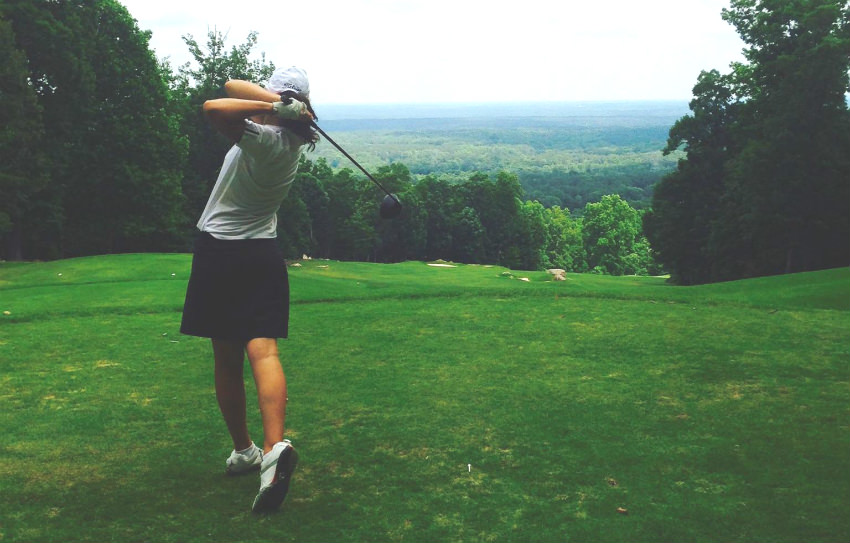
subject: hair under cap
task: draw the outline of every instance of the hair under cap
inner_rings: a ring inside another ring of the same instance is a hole
[[[266,89],[277,94],[281,94],[285,91],[290,90],[309,98],[309,83],[306,71],[294,66],[286,68],[276,69],[270,78],[266,86]]]

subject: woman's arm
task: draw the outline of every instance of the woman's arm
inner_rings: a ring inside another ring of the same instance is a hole
[[[313,118],[304,104],[296,100],[290,100],[285,104],[280,102],[281,96],[252,82],[241,80],[230,80],[225,83],[225,92],[228,98],[206,101],[204,105],[204,113],[216,129],[234,142],[240,141],[244,128],[244,120],[254,116],[272,114],[284,119],[301,119],[307,122]]]
[[[231,98],[223,98],[206,101],[203,106],[203,111],[215,129],[234,142],[240,142],[245,126],[244,120],[254,116],[274,114],[275,110],[272,102],[266,101]]]
[[[280,101],[280,96],[252,82],[241,80],[230,80],[225,83],[225,91],[228,97],[249,100],[253,100],[269,102],[275,102]]]

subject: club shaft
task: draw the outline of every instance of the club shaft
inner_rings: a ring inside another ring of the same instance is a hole
[[[380,183],[364,168],[349,154],[313,121],[311,121],[312,126],[328,141],[342,153],[347,158],[363,172],[367,177],[370,180],[392,198],[400,205],[397,197],[391,193]]]

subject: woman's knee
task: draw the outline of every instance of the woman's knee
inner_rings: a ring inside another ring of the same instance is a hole
[[[245,348],[249,359],[252,364],[264,360],[272,359],[279,360],[279,354],[277,340],[274,338],[255,338],[248,341]]]

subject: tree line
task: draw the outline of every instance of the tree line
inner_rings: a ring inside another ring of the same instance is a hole
[[[290,196],[283,202],[280,213],[278,238],[286,254],[349,260],[384,262],[439,259],[470,263],[495,263],[514,269],[529,270],[559,268],[567,271],[604,273],[617,275],[659,273],[641,228],[641,213],[617,195],[606,195],[598,202],[586,204],[581,217],[573,217],[569,210],[554,206],[546,208],[537,201],[524,200],[522,188],[515,173],[501,172],[495,175],[474,172],[464,182],[456,183],[434,176],[427,176],[415,182],[408,168],[399,162],[377,168],[374,176],[384,187],[399,197],[404,206],[401,216],[391,221],[381,220],[378,212],[382,191],[363,177],[356,177],[351,169],[333,170],[324,158],[313,161],[303,157]]]

